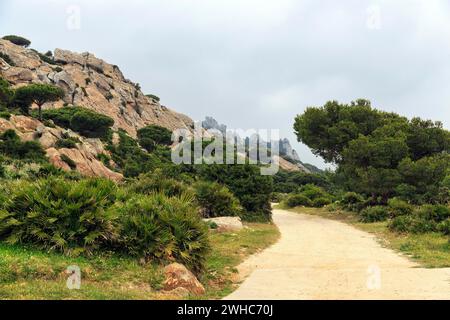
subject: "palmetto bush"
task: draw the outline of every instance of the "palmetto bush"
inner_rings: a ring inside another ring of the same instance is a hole
[[[2,191],[7,200],[3,202],[0,215],[0,239],[12,244],[19,243],[30,243],[46,249],[58,250],[70,254],[91,253],[99,248],[107,246],[118,239],[117,224],[118,218],[114,210],[108,210],[116,200],[119,193],[117,187],[113,182],[103,179],[85,179],[78,181],[71,181],[60,178],[51,177],[33,182],[21,181],[13,183]]]
[[[176,197],[168,197],[162,193],[147,195],[136,195],[124,203],[118,205],[116,209],[120,218],[120,246],[129,254],[140,257],[179,261],[196,271],[202,270],[206,254],[209,250],[207,225],[199,218],[196,207],[193,203],[194,198],[187,194]]]
[[[88,255],[98,252],[110,251],[142,258],[178,261],[197,271],[201,270],[209,247],[207,226],[200,218],[193,196],[188,194],[172,197],[162,194],[137,194],[108,180],[99,178],[88,178],[73,180],[53,176],[48,178],[41,178],[34,182],[27,180],[12,181],[0,184],[0,240],[12,244],[30,244],[46,250],[54,250],[70,255]]]

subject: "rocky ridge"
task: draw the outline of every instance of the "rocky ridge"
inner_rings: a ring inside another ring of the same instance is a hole
[[[0,76],[9,81],[14,88],[33,83],[40,83],[56,85],[62,88],[65,94],[63,99],[57,102],[44,104],[43,109],[60,108],[66,105],[74,105],[81,106],[111,117],[115,121],[113,129],[124,129],[131,137],[136,137],[137,130],[147,125],[154,124],[173,130],[178,129],[193,130],[193,121],[189,117],[178,113],[162,105],[154,99],[145,95],[140,89],[139,85],[125,78],[117,65],[110,64],[90,53],[77,53],[60,49],[55,50],[53,56],[53,62],[47,63],[38,52],[32,49],[27,49],[0,38],[0,53],[9,57],[10,64],[0,57]],[[13,116],[10,120],[0,119],[0,133],[8,129],[15,129],[24,140],[29,139],[39,140],[46,151],[51,162],[58,167],[69,170],[68,165],[60,159],[62,154],[69,156],[77,165],[77,170],[84,174],[104,176],[116,180],[121,179],[121,175],[112,171],[97,159],[98,154],[106,153],[104,144],[98,139],[86,139],[73,132],[68,133],[75,136],[83,143],[77,144],[77,149],[55,149],[55,143],[65,133],[65,129],[48,127],[39,121],[32,118],[21,116]]]

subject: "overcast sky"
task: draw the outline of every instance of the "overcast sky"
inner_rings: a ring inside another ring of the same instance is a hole
[[[446,128],[450,128],[450,3],[445,0],[400,0],[374,1],[352,0],[343,1],[319,0],[100,0],[65,1],[57,0],[0,0],[0,34],[20,34],[32,40],[32,47],[44,52],[50,49],[62,48],[80,52],[89,51],[111,63],[119,65],[127,78],[140,83],[145,93],[154,93],[161,97],[162,103],[197,120],[212,116],[230,128],[249,128],[280,129],[283,136],[288,137],[304,161],[323,167],[323,161],[313,156],[307,147],[297,143],[292,129],[294,118],[308,106],[318,106],[333,98],[345,103],[358,98],[367,98],[378,108],[411,116],[443,121]]]

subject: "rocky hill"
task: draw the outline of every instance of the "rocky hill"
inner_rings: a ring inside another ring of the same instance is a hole
[[[314,166],[309,164],[305,164],[301,161],[299,156],[297,152],[292,147],[289,140],[285,138],[278,141],[267,142],[267,146],[270,150],[273,143],[278,143],[279,147],[279,155],[276,159],[279,163],[280,167],[284,170],[291,171],[301,171],[307,173],[317,172],[321,172],[321,170]],[[227,131],[227,126],[224,124],[220,124],[217,120],[212,117],[206,117],[204,121],[202,121],[202,127],[207,130],[212,129],[219,130],[224,136]],[[257,135],[253,137],[246,137],[247,144],[250,139],[261,139]]]
[[[125,78],[118,66],[110,64],[89,53],[76,53],[65,50],[57,49],[51,54],[44,55],[32,49],[28,49],[14,44],[6,40],[0,39],[0,76],[9,81],[14,88],[20,87],[32,83],[52,84],[61,87],[64,91],[64,98],[58,102],[45,104],[42,109],[58,108],[68,105],[82,106],[108,116],[114,120],[113,129],[124,129],[130,136],[135,137],[138,129],[151,124],[158,125],[172,130],[182,128],[193,129],[193,121],[188,117],[178,113],[160,104],[157,97],[147,96],[140,90],[139,85]],[[86,139],[69,130],[57,127],[50,127],[33,118],[22,116],[13,116],[8,120],[0,118],[0,133],[8,129],[14,129],[23,140],[39,140],[45,149],[52,163],[61,168],[68,169],[67,164],[60,159],[63,154],[69,156],[76,164],[77,170],[88,175],[98,175],[120,180],[121,175],[110,170],[98,159],[98,154],[106,153],[104,144],[98,139]],[[73,136],[81,141],[75,149],[55,149],[55,143],[63,135]]]

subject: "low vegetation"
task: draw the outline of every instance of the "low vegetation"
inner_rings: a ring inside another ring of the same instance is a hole
[[[26,48],[27,47],[31,44],[31,41],[23,37],[15,35],[7,35],[2,38],[3,40],[7,40],[11,42],[16,45],[21,46]]]
[[[114,125],[114,120],[107,116],[82,107],[75,106],[71,107],[67,106],[59,109],[48,109],[43,111],[42,116],[46,120],[52,120],[57,125],[61,127],[70,129],[77,132],[82,135],[88,137],[99,137],[103,138],[107,136],[110,128]]]

